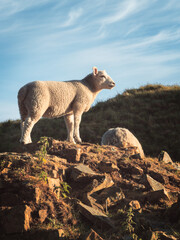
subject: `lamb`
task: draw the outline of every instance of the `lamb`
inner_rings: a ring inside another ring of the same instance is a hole
[[[68,134],[67,141],[75,143],[81,143],[82,141],[80,137],[79,128],[81,120],[82,114],[90,109],[90,107],[98,93],[103,89],[112,89],[115,85],[114,81],[108,75],[105,70],[100,71],[95,67],[93,67],[93,72],[81,80],[74,80],[61,82],[49,81],[37,81],[31,82],[27,84],[20,89],[18,93],[18,102],[21,119],[21,137],[20,142],[24,144],[28,144],[32,142],[31,139],[31,132],[34,126],[38,121],[41,117],[50,118],[54,118],[64,116],[65,121]]]

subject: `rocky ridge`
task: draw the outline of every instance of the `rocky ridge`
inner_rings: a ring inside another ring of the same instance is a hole
[[[163,162],[163,158],[154,158],[146,157],[142,159],[134,147],[120,148],[113,146],[102,146],[86,143],[76,145],[66,142],[59,141],[52,139],[48,139],[48,144],[40,145],[43,143],[31,144],[25,147],[20,147],[16,152],[0,153],[0,232],[2,239],[6,240],[11,239],[54,239],[131,239],[141,239],[145,240],[156,239],[178,239],[180,235],[178,231],[180,227],[180,176],[179,166],[169,162]]]

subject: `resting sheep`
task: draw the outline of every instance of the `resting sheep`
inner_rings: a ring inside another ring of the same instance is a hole
[[[21,137],[20,142],[27,144],[32,143],[30,134],[35,123],[42,117],[48,118],[52,118],[64,116],[65,121],[68,133],[67,141],[75,143],[76,142],[80,143],[81,141],[79,130],[79,126],[81,121],[81,117],[83,113],[88,111],[95,98],[99,92],[103,89],[112,89],[115,85],[111,77],[107,75],[106,71],[100,71],[95,67],[93,67],[93,73],[88,75],[82,80],[75,80],[62,82],[48,81],[39,81],[31,82],[27,84],[20,89],[18,93],[18,101],[19,109],[21,117]]]

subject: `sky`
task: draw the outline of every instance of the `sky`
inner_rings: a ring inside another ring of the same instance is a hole
[[[63,81],[83,78],[91,72],[94,65],[100,70],[105,70],[116,83],[116,87],[111,90],[104,90],[100,92],[95,101],[95,103],[109,99],[129,88],[136,88],[149,84],[160,84],[169,85],[180,84],[180,0],[97,0],[0,0],[0,117],[0,121],[20,119],[17,101],[17,94],[19,89],[28,82],[39,80]]]

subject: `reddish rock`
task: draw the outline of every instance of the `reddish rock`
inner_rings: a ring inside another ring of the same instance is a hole
[[[103,181],[102,179],[101,181],[98,185],[91,190],[90,193],[91,194],[95,192],[99,191],[103,189],[111,187],[114,183],[110,175],[105,174]]]
[[[51,189],[54,191],[55,188],[60,186],[60,180],[58,179],[48,177],[47,180],[50,190]]]
[[[113,222],[102,212],[95,209],[80,202],[79,201],[78,205],[80,213],[94,224],[95,224],[101,228],[114,228]]]
[[[45,221],[48,215],[48,210],[46,209],[43,209],[39,210],[38,214],[39,212],[39,221],[42,223]]]
[[[158,201],[162,199],[169,200],[169,196],[167,191],[164,189],[160,189],[162,190],[153,191],[147,192],[149,193],[144,194],[144,200],[149,202],[151,203],[153,203],[160,202]]]
[[[81,148],[80,148],[76,145],[69,143],[66,144],[66,142],[54,141],[53,145],[51,147],[48,151],[49,154],[51,154],[62,157],[63,158],[67,159],[68,162],[72,162],[73,163],[78,162],[80,161],[81,153]]]
[[[119,187],[113,186],[108,188],[107,188],[101,191],[96,197],[97,201],[105,207],[107,206],[107,207],[115,205],[117,202],[118,201],[125,198],[125,196],[123,192]]]
[[[115,164],[111,162],[107,162],[101,161],[98,165],[99,170],[103,172],[110,173],[113,171],[118,170],[120,169]]]
[[[141,207],[139,201],[135,200],[133,200],[129,202],[129,206],[134,210],[139,210]]]
[[[57,179],[48,177],[47,180],[49,187],[56,195],[59,199],[60,193],[60,179]]]

